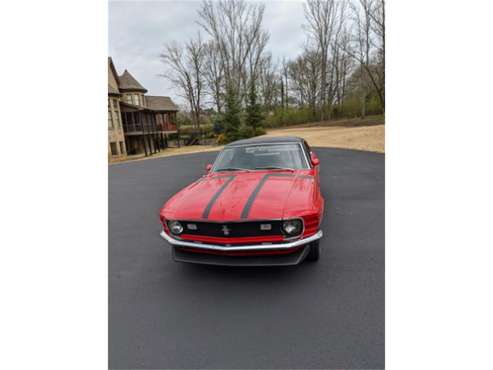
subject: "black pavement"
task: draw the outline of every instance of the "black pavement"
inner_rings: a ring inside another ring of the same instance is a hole
[[[295,267],[234,268],[183,264],[172,261],[169,247],[160,237],[159,209],[170,196],[203,174],[206,164],[213,161],[217,153],[202,153],[111,165],[109,171],[109,368],[157,369],[162,368],[324,368],[355,369],[384,367],[384,298],[385,294],[384,233],[384,154],[324,148],[314,148],[321,161],[321,186],[326,202],[326,210],[322,228],[325,235],[321,242],[321,257],[317,263],[306,262]]]

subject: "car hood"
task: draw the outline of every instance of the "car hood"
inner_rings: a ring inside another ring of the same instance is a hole
[[[167,219],[227,221],[239,221],[288,218],[301,215],[300,213],[313,211],[314,199],[316,195],[315,178],[307,171],[286,172],[282,171],[257,171],[253,172],[237,172],[225,174],[212,174],[203,177],[179,192],[168,201],[164,206],[160,214]]]

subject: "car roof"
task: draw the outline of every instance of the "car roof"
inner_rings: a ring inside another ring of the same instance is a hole
[[[303,143],[303,138],[298,137],[294,136],[279,136],[277,137],[258,137],[240,140],[228,144],[224,147],[230,147],[248,145],[268,144],[285,143]]]

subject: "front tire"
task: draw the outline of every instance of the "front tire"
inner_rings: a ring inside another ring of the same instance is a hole
[[[320,253],[319,240],[318,240],[310,244],[310,250],[306,258],[307,260],[313,262],[318,260],[319,258]]]

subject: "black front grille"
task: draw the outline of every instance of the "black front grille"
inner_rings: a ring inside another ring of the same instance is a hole
[[[210,222],[180,221],[182,224],[184,229],[183,234],[219,237],[242,237],[263,236],[282,235],[282,221],[260,221],[220,223]]]

